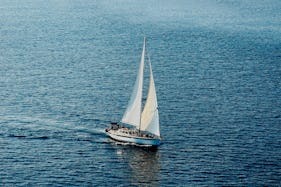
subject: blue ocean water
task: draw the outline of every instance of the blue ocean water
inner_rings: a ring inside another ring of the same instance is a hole
[[[38,1],[0,0],[0,186],[197,186],[281,186],[281,10],[281,2],[276,0],[262,1],[179,0],[173,1],[162,0],[142,1],[132,0],[106,1],[84,0]],[[164,143],[157,150],[153,150],[115,143],[104,135],[104,130],[110,122],[120,120],[128,102],[136,76],[144,36],[147,36],[147,45],[153,66],[159,106],[161,131]]]

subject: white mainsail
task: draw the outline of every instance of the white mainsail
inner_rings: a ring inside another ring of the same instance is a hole
[[[145,39],[144,41],[143,48],[140,65],[139,70],[132,94],[126,110],[121,121],[121,122],[135,126],[139,128],[140,124],[141,116],[141,103],[142,99],[143,79],[143,75],[145,52]]]
[[[152,67],[150,62],[149,61],[150,71],[150,82],[148,94],[147,98],[141,118],[141,122],[140,129],[146,131],[150,132],[160,137],[159,120],[158,108],[156,92],[153,76]]]

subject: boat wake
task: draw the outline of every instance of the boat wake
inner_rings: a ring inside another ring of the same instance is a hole
[[[19,135],[10,134],[8,137],[13,138],[28,139],[32,139],[45,140],[50,138],[47,136],[33,136]]]
[[[78,125],[72,121],[62,121],[50,118],[38,116],[33,117],[21,116],[7,116],[1,119],[1,123],[3,124],[2,129],[0,129],[0,136],[11,138],[15,138],[25,140],[40,140],[59,139],[67,141],[79,141],[100,142],[104,142],[104,129],[101,127],[96,127],[101,124],[93,124],[94,127],[92,128],[91,124]]]

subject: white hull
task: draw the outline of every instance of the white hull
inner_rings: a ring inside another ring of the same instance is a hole
[[[131,136],[126,134],[120,133],[119,134],[118,130],[106,130],[106,134],[113,139],[121,142],[132,143],[136,144],[137,145],[154,146],[159,146],[161,144],[161,140],[156,138],[150,138],[135,136]]]

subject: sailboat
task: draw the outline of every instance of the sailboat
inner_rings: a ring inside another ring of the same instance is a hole
[[[144,68],[146,52],[146,40],[144,37],[144,40],[141,58],[138,74],[135,83],[134,88],[129,101],[128,105],[124,114],[121,121],[117,123],[111,123],[111,126],[109,128],[105,129],[105,133],[111,138],[117,141],[129,143],[132,143],[136,145],[155,146],[159,146],[161,143],[159,117],[157,99],[155,86],[153,77],[152,66],[150,60],[148,60],[150,71],[150,78],[147,98],[142,111],[142,103],[144,72]]]

